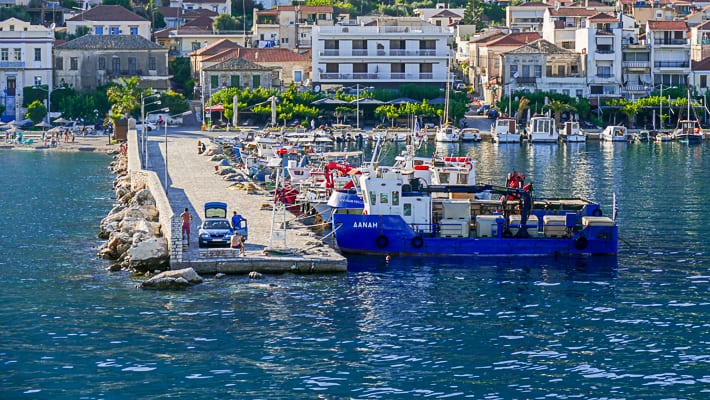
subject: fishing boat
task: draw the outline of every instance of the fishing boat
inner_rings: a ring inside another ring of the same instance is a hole
[[[579,121],[566,121],[563,126],[560,135],[563,141],[570,143],[575,142],[586,142],[586,135],[580,127]]]
[[[448,78],[446,83],[445,94],[445,100],[443,114],[443,123],[436,129],[435,140],[437,142],[458,142],[460,139],[460,134],[459,129],[454,126],[454,124],[449,121],[449,112],[450,90],[451,81],[450,83],[451,72],[447,73]],[[451,60],[449,60],[449,70],[451,64]]]
[[[499,143],[520,143],[521,139],[521,134],[516,130],[517,124],[515,119],[510,117],[501,117],[496,119],[491,126],[491,136],[494,142]]]
[[[530,143],[557,143],[559,139],[559,134],[555,126],[555,121],[552,117],[539,115],[536,115],[531,118],[526,128],[526,135]]]
[[[673,137],[670,133],[666,132],[658,132],[655,136],[654,141],[657,143],[668,143],[672,141]]]
[[[610,125],[603,130],[600,135],[600,140],[603,141],[620,142],[624,142],[628,140],[627,135],[627,128],[623,126],[617,125]]]
[[[468,142],[477,142],[481,141],[481,137],[480,132],[478,129],[474,128],[464,128],[460,130],[460,137],[461,141]]]
[[[687,103],[687,119],[678,121],[676,128],[672,134],[673,138],[679,141],[685,141],[689,143],[699,143],[703,141],[704,137],[703,129],[700,124],[699,120],[691,120],[691,102],[690,91],[688,88]]]
[[[393,255],[406,256],[511,256],[616,255],[618,250],[618,229],[613,218],[602,216],[602,211],[598,204],[580,198],[558,199],[534,199],[531,184],[525,185],[522,174],[510,174],[506,186],[455,184],[432,184],[430,171],[423,168],[411,170],[390,171],[384,174],[364,174],[359,177],[360,190],[363,194],[364,205],[362,209],[335,208],[332,217],[333,229],[332,233],[341,252],[347,254]],[[494,193],[499,199],[481,199],[476,193]]]

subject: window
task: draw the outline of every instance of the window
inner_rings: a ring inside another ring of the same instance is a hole
[[[384,193],[380,193],[380,203],[385,204],[389,203],[388,198],[388,194],[383,192]]]
[[[120,58],[117,57],[113,57],[112,60],[112,72],[115,74],[119,74],[120,72]]]
[[[301,71],[294,71],[293,74],[293,78],[294,82],[302,82],[303,78],[302,79],[303,72]]]
[[[138,26],[130,26],[130,35],[138,35]]]
[[[324,40],[324,49],[329,50],[335,50],[339,49],[339,41],[337,40]]]
[[[215,75],[211,75],[213,76],[210,76],[210,87],[213,89],[218,87],[218,79],[219,77]]]
[[[705,88],[707,87],[707,75],[700,75],[700,87]]]
[[[525,77],[530,77],[530,66],[528,65],[523,65],[522,68],[522,76]]]
[[[120,30],[118,26],[111,26],[109,29],[109,34],[112,35],[118,35],[120,34]]]
[[[240,86],[240,76],[238,75],[231,75],[230,79],[231,87],[239,88]]]
[[[576,97],[578,98],[582,98],[583,96],[583,90],[581,89],[577,89],[576,92]]]
[[[99,57],[98,60],[98,67],[97,69],[102,71],[105,70],[106,70],[106,58],[104,57]]]
[[[135,57],[128,57],[128,71],[130,75],[135,75],[136,73],[137,66],[136,59]]]
[[[201,48],[201,43],[196,41],[193,41],[191,44],[192,49],[193,51],[198,50]]]
[[[148,59],[148,68],[150,71],[154,71],[157,70],[157,64],[156,57],[152,56],[151,55]]]
[[[404,203],[403,206],[403,216],[412,216],[412,204],[410,203]]]
[[[509,69],[510,71],[510,78],[514,78],[518,71],[518,66],[516,65],[510,65]]]
[[[10,31],[14,31],[15,30],[15,26],[14,25],[10,25],[9,28]]]
[[[564,95],[569,96],[570,94],[570,90],[568,89],[563,89],[562,92]]]
[[[98,35],[102,35],[104,34],[103,30],[104,32],[103,26],[96,26],[95,29],[95,34]]]
[[[41,61],[42,57],[41,56],[41,48],[34,48],[34,61]]]
[[[55,69],[58,70],[63,70],[63,57],[57,57],[55,60]]]
[[[326,65],[326,73],[338,73],[339,71],[339,64],[335,63],[329,63],[327,64]]]
[[[394,191],[391,193],[392,199],[392,205],[394,206],[398,206],[399,204],[399,193],[398,191]]]
[[[34,79],[34,86],[41,86],[42,84],[42,78],[39,76],[35,76]]]
[[[78,57],[71,57],[70,60],[70,70],[78,70]]]
[[[8,50],[7,48],[4,48],[0,49],[0,61],[8,61],[8,54],[9,56]]]
[[[17,48],[16,48],[12,50],[14,50],[14,61],[21,61],[22,59],[21,53],[21,49]]]
[[[543,77],[542,76],[542,66],[540,65],[535,65],[534,68],[534,77],[539,78]]]
[[[370,191],[370,205],[376,205],[376,192],[372,191]]]
[[[260,81],[261,76],[259,75],[255,75],[252,77],[253,85],[252,83],[252,88],[257,88],[261,86]]]

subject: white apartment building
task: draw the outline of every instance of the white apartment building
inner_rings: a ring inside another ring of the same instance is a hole
[[[312,42],[313,28],[317,26],[332,26],[335,22],[333,17],[334,9],[330,6],[295,6],[280,6],[267,10],[253,10],[254,20],[252,42],[252,47],[261,48],[275,48],[275,47],[292,49],[312,48]]]
[[[115,5],[100,5],[83,12],[73,17],[66,20],[67,34],[75,34],[80,27],[87,27],[89,30],[89,34],[98,35],[139,35],[151,41],[151,22],[121,6]]]
[[[205,9],[213,11],[219,14],[231,14],[232,0],[171,0],[169,6],[180,8],[184,11],[189,11],[201,9]]]
[[[623,28],[620,20],[606,13],[597,13],[580,21],[581,25],[577,28],[575,38],[575,51],[586,57],[586,67],[590,98],[593,104],[601,98],[622,97],[622,59],[619,55],[622,50],[622,38]]]
[[[646,25],[646,40],[650,47],[650,54],[652,62],[652,77],[654,85],[683,86],[688,85],[688,77],[691,71],[690,66],[690,47],[689,30],[685,21],[678,20],[668,21],[649,20]]]
[[[11,18],[0,22],[0,104],[5,105],[5,110],[0,117],[5,122],[13,120],[19,121],[23,119],[22,99],[22,88],[29,86],[44,85],[52,86],[52,49],[54,41],[53,31],[41,25],[32,25],[26,22],[15,18]]]
[[[404,83],[416,83],[443,86],[447,80],[448,63],[453,54],[449,46],[453,34],[448,28],[433,26],[416,18],[380,19],[374,24],[366,26],[355,25],[313,26],[312,74],[314,85],[349,86],[360,84],[378,87],[392,86]]]

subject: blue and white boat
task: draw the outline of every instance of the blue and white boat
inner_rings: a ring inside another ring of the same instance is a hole
[[[390,170],[385,173],[363,174],[358,178],[364,204],[362,208],[336,208],[332,216],[333,233],[340,251],[346,254],[355,254],[417,256],[481,256],[616,255],[618,248],[618,229],[613,218],[602,216],[602,211],[598,204],[579,198],[539,200],[533,198],[531,185],[523,186],[524,178],[517,173],[508,178],[508,186],[456,184],[431,184],[431,172],[424,168],[410,170]],[[491,192],[501,197],[491,200]]]

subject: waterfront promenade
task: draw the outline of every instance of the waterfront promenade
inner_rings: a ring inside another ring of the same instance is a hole
[[[289,223],[286,232],[285,249],[283,239],[271,240],[273,198],[265,191],[248,191],[228,188],[233,182],[223,180],[215,171],[216,162],[210,161],[210,157],[197,153],[197,141],[209,142],[218,136],[230,134],[225,132],[205,132],[187,127],[169,127],[166,134],[163,130],[150,132],[148,136],[146,169],[155,172],[164,188],[167,180],[167,198],[174,214],[172,220],[172,247],[179,246],[180,227],[177,216],[187,207],[192,217],[190,244],[183,244],[181,253],[171,249],[171,269],[192,267],[199,273],[248,273],[252,271],[268,273],[295,272],[344,272],[347,268],[347,260],[332,248],[321,243],[319,236],[297,221],[293,215],[287,213],[286,218]],[[228,204],[228,218],[236,211],[249,221],[249,235],[246,245],[246,257],[239,257],[237,251],[221,249],[198,249],[197,230],[204,216],[203,204],[210,201],[222,201]],[[273,250],[292,250],[289,256]],[[266,249],[272,249],[267,256]],[[278,221],[284,219],[280,214]]]

